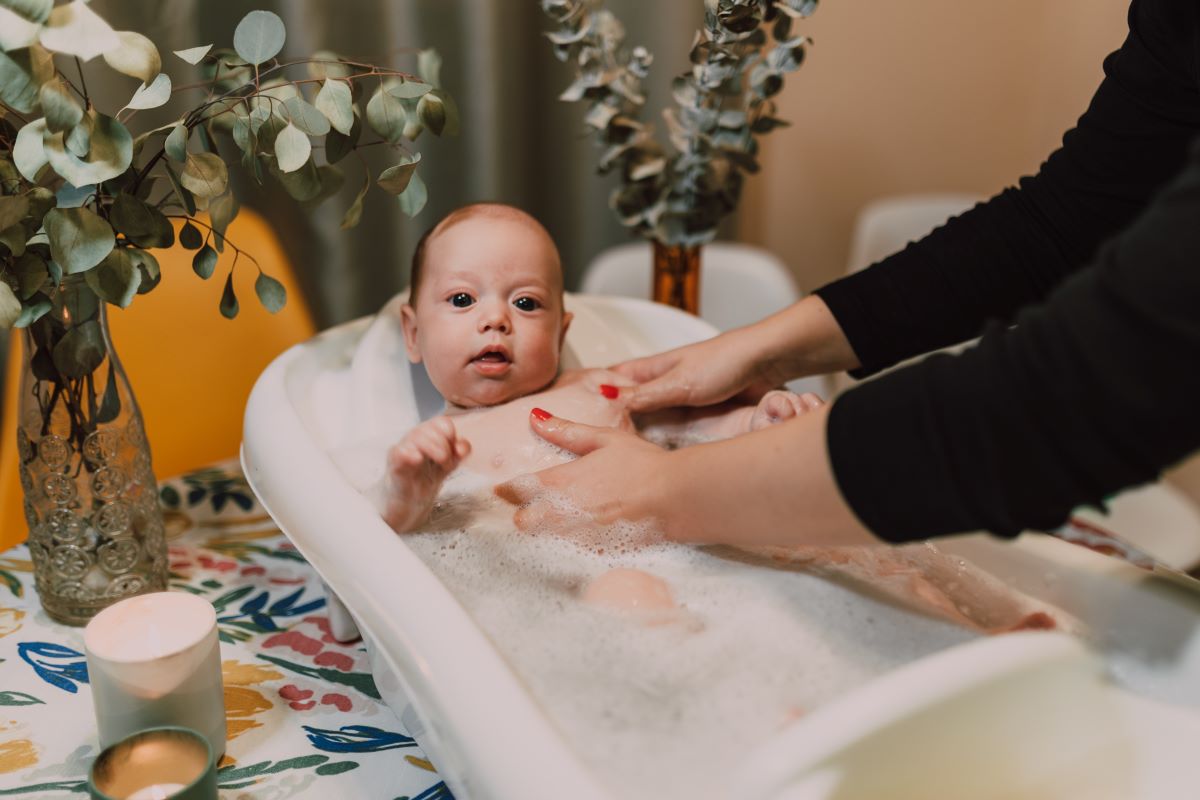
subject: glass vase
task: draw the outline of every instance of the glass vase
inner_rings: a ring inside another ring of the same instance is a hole
[[[37,594],[47,614],[57,622],[83,625],[98,611],[124,597],[166,589],[168,573],[163,521],[142,417],[109,335],[105,305],[80,276],[67,276],[51,298],[51,309],[25,329],[17,430],[20,473]]]
[[[699,315],[700,257],[700,246],[672,245],[653,240],[653,257],[654,261],[653,282],[653,300],[679,308],[695,315]]]

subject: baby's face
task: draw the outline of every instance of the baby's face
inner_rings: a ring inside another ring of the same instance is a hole
[[[413,363],[424,362],[431,381],[449,403],[461,407],[491,406],[540,390],[552,382],[557,374],[561,349],[570,317],[562,307],[562,270],[554,246],[545,233],[529,223],[506,217],[477,216],[457,223],[428,241],[422,277],[415,306],[405,306],[402,313],[408,354]]]

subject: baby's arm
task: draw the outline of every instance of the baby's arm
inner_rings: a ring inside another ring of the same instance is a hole
[[[644,416],[639,421],[639,429],[646,438],[671,446],[680,446],[701,441],[710,441],[730,438],[786,421],[823,405],[821,398],[811,392],[800,395],[784,390],[774,390],[764,395],[756,406],[738,405],[731,402],[709,407],[669,409]]]
[[[401,442],[392,447],[387,456],[387,466],[383,481],[383,519],[395,530],[401,533],[413,530],[427,519],[444,480],[470,452],[470,442],[458,436],[454,424],[448,417],[440,416],[425,422],[412,429]]]

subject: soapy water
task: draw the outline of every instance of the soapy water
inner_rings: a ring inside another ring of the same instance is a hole
[[[910,610],[802,570],[772,553],[751,554],[719,548],[697,548],[661,543],[647,527],[624,522],[598,527],[560,496],[544,496],[558,512],[554,520],[580,529],[517,532],[512,523],[513,507],[494,497],[487,486],[460,473],[447,485],[423,533],[405,534],[405,541],[465,607],[572,746],[621,797],[737,797],[737,788],[726,783],[746,754],[795,719],[891,669],[980,635],[968,628]],[[587,602],[588,592],[615,569],[630,569],[664,584],[674,608],[620,610],[623,602]]]

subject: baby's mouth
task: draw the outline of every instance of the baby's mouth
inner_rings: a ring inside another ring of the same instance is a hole
[[[482,374],[486,376],[497,376],[507,371],[511,363],[509,355],[504,347],[491,346],[483,349],[471,359],[471,365]]]

